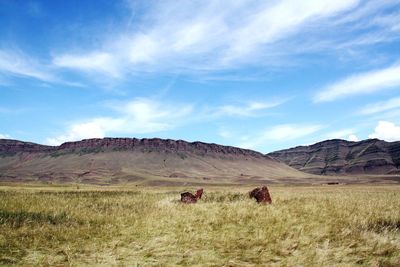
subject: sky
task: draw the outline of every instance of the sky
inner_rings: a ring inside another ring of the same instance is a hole
[[[166,138],[215,143],[252,149],[265,153],[300,145],[307,145],[324,140],[338,138],[353,141],[376,138],[388,141],[400,141],[400,0],[361,1],[353,0],[279,0],[261,1],[239,0],[235,1],[203,0],[199,1],[177,0],[147,1],[121,0],[76,0],[62,1],[0,0],[0,138],[14,139],[52,145],[83,139],[109,137]]]

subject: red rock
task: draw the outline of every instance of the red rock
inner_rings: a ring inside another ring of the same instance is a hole
[[[199,198],[200,200],[203,193],[203,189],[199,189],[194,196],[193,194],[189,192],[185,192],[181,194],[181,202],[186,203],[196,203]]]
[[[15,153],[24,152],[40,152],[44,153],[63,152],[79,152],[81,151],[85,153],[109,151],[111,150],[122,151],[131,151],[133,150],[147,152],[158,151],[175,153],[173,152],[182,152],[195,153],[201,155],[218,155],[249,156],[257,158],[265,158],[272,159],[268,156],[255,151],[234,147],[218,145],[213,143],[193,142],[188,142],[181,140],[162,139],[156,138],[149,139],[125,138],[95,138],[93,139],[86,139],[79,141],[62,143],[60,146],[47,146],[14,140],[0,139],[0,152],[11,152]]]
[[[267,203],[271,204],[272,202],[268,189],[266,186],[261,187],[263,188],[256,188],[249,193],[250,198],[255,198],[258,203]]]
[[[54,151],[57,147],[41,145],[33,143],[28,142],[24,142],[16,140],[4,139],[0,139],[0,153],[10,153],[31,152],[50,152]]]

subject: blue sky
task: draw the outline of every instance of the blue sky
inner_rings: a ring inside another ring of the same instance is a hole
[[[210,142],[247,148],[265,152],[336,138],[351,140],[378,138],[390,141],[400,140],[400,0],[367,1],[347,0],[324,1],[312,0],[250,1],[246,0],[230,1],[104,1],[58,1],[0,0],[0,137],[54,145],[67,141],[106,137],[156,137]]]

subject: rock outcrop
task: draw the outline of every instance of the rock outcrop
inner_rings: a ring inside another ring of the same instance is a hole
[[[265,186],[262,187],[253,189],[249,194],[250,199],[251,198],[255,198],[258,204],[259,203],[266,203],[271,204],[272,202],[272,200],[267,187]]]
[[[87,139],[80,141],[63,143],[59,146],[48,146],[14,140],[0,139],[0,153],[4,152],[5,153],[34,152],[41,153],[72,153],[76,152],[83,153],[93,153],[115,151],[122,151],[137,150],[147,152],[157,151],[158,152],[187,152],[201,154],[217,154],[234,155],[249,156],[259,158],[268,158],[270,157],[258,152],[246,149],[209,143],[199,142],[189,142],[181,140],[162,139],[156,138],[149,139],[125,138],[103,138],[101,139]]]
[[[268,156],[258,152],[240,148],[200,142],[188,142],[181,140],[160,139],[112,138],[104,138],[102,139],[89,139],[76,142],[68,142],[58,146],[47,146],[13,140],[0,139],[0,181],[15,182],[37,181],[49,183],[85,183],[106,184],[131,183],[153,185],[194,185],[208,183],[251,183],[263,181],[274,182],[283,178],[299,182],[311,176],[298,171]]]
[[[0,155],[4,156],[8,154],[12,155],[17,153],[24,152],[50,152],[55,151],[57,147],[47,146],[28,142],[24,142],[16,140],[4,139],[0,139]]]
[[[197,199],[201,199],[203,193],[203,189],[202,188],[198,190],[197,190],[195,195],[189,192],[185,192],[181,194],[181,202],[188,204],[193,203],[195,203],[199,200]]]

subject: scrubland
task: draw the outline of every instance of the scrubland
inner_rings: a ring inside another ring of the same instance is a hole
[[[273,199],[273,205],[260,205],[249,199],[247,193],[251,187],[205,187],[203,198],[196,204],[180,204],[179,199],[182,190],[197,188],[167,187],[162,188],[126,186],[103,187],[87,186],[62,186],[2,185],[0,189],[0,265],[79,266],[85,265],[100,266],[358,266],[400,266],[400,185],[324,186],[273,186],[269,190]]]

